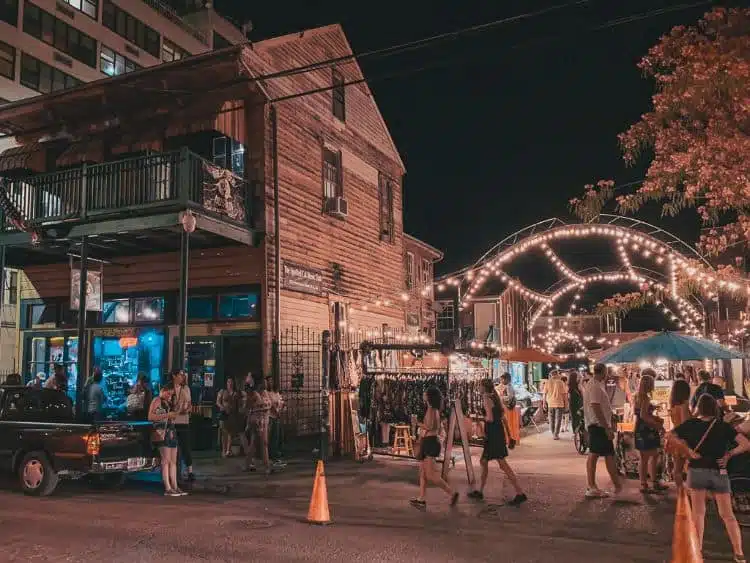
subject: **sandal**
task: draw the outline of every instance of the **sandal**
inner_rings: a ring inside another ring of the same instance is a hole
[[[736,554],[733,557],[733,559],[734,563],[746,563],[746,559],[744,555],[740,555]]]
[[[426,501],[415,498],[411,499],[410,499],[409,503],[414,507],[422,510],[426,509]]]

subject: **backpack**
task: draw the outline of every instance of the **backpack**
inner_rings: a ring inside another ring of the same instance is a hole
[[[128,412],[138,411],[139,410],[144,410],[145,392],[142,390],[131,393],[127,398],[127,408]]]

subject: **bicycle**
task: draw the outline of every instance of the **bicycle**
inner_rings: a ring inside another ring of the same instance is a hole
[[[584,424],[582,422],[578,424],[573,433],[574,443],[576,450],[580,455],[584,455],[587,453],[589,445],[588,444],[588,438],[586,429]]]

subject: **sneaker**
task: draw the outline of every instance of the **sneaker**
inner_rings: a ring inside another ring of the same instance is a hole
[[[483,500],[484,498],[483,492],[478,490],[473,490],[475,491],[470,491],[467,495],[467,497],[472,499],[479,500]]]
[[[459,499],[459,494],[458,492],[454,492],[451,498],[450,505],[452,507],[454,507],[457,503]]]
[[[415,499],[410,499],[409,503],[414,507],[423,510],[426,508],[426,501],[414,498]]]
[[[172,490],[168,490],[164,492],[164,496],[171,497],[177,497],[181,495],[176,491]]]
[[[609,494],[597,488],[587,488],[585,494],[585,498],[590,499],[595,499],[608,498]]]
[[[187,492],[183,491],[180,489],[175,489],[177,490],[173,491],[176,495],[177,496],[187,496],[190,494]]]
[[[189,472],[187,476],[188,483],[189,482],[194,482],[196,479],[195,475],[193,472]]]
[[[508,503],[510,506],[514,506],[518,507],[519,506],[528,500],[527,496],[523,493],[519,494],[518,494]]]

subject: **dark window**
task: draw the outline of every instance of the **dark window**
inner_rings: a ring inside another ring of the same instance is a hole
[[[3,76],[13,80],[15,79],[15,71],[16,49],[10,45],[0,41],[0,76]]]
[[[231,42],[219,34],[214,31],[213,34],[213,49],[220,49],[232,46]]]
[[[160,322],[164,320],[165,299],[161,297],[148,297],[146,298],[138,298],[134,299],[134,321],[137,323],[151,323]]]
[[[171,62],[184,59],[189,56],[189,53],[168,39],[164,38],[162,46],[162,60],[165,62]]]
[[[394,236],[394,192],[394,182],[382,174],[379,177],[379,203],[380,209],[379,213],[380,235],[380,239],[384,241],[393,242]]]
[[[92,67],[96,67],[96,56],[97,52],[96,41],[92,38],[33,4],[26,2],[24,7],[23,30],[30,35],[48,44],[78,60]]]
[[[341,164],[341,152],[335,152],[325,148],[323,150],[323,196],[327,199],[343,196],[342,167]]]
[[[438,331],[452,331],[454,328],[454,308],[452,303],[448,302],[440,302],[441,309],[438,311],[436,321]]]
[[[196,296],[188,298],[188,304],[187,309],[188,315],[188,319],[193,320],[210,320],[214,318],[215,314],[216,298],[213,296]]]
[[[223,320],[238,319],[250,320],[259,318],[259,304],[258,306],[259,296],[255,293],[245,294],[223,295],[219,296],[219,318]]]
[[[129,299],[116,299],[114,300],[104,301],[102,309],[102,324],[128,324],[130,321],[130,304]]]
[[[5,22],[15,27],[18,25],[18,16],[19,0],[0,0],[0,20]]]
[[[243,144],[229,137],[217,137],[213,139],[212,150],[212,159],[215,164],[220,167],[231,171],[240,177],[244,177],[245,171],[245,148]]]
[[[413,289],[415,285],[415,255],[411,252],[406,252],[406,289]]]
[[[332,107],[333,115],[342,121],[345,121],[346,117],[345,96],[345,81],[342,75],[335,69],[333,69],[332,76],[332,83],[333,87],[332,92]]]
[[[115,76],[133,71],[141,68],[138,64],[114,51],[114,50],[102,45],[100,56],[100,70],[105,74],[109,76]]]
[[[3,296],[4,303],[16,305],[18,298],[18,272],[14,270],[5,270],[5,280]]]
[[[35,304],[28,306],[27,328],[33,328],[37,326],[51,324],[56,324],[57,320],[57,307],[53,304]]]
[[[96,20],[98,16],[98,0],[60,0],[70,6]]]
[[[161,37],[157,32],[116,5],[109,0],[105,0],[103,4],[102,19],[103,25],[155,57],[160,57],[160,49]]]
[[[81,81],[22,52],[21,63],[21,84],[36,91],[44,94],[59,90],[72,88],[81,84]]]

